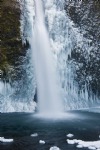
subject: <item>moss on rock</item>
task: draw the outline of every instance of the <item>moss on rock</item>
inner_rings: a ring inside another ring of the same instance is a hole
[[[16,62],[19,58],[20,55],[23,55],[24,51],[23,50],[21,38],[20,33],[20,10],[19,3],[15,0],[0,0],[0,70],[7,73],[8,75],[10,68],[11,68],[16,66]]]

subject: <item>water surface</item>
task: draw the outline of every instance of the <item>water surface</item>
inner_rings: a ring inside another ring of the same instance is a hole
[[[0,150],[48,150],[53,146],[57,146],[63,150],[78,150],[78,148],[76,148],[76,145],[68,145],[66,141],[67,137],[65,135],[70,133],[74,134],[74,138],[76,139],[80,139],[86,141],[94,141],[99,140],[100,130],[100,114],[98,113],[89,112],[83,111],[74,111],[66,113],[66,117],[57,119],[48,119],[44,118],[36,117],[36,115],[31,113],[18,113],[0,114],[0,137],[4,136],[6,138],[13,138],[15,142],[11,143],[0,143]],[[39,144],[39,140],[43,140],[47,143],[44,145]],[[38,137],[31,137],[30,135],[34,133],[38,133]],[[89,148],[84,148],[84,150],[86,150]]]

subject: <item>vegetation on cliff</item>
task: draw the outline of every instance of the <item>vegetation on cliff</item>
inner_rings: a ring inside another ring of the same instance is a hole
[[[16,66],[18,66],[20,62],[19,60],[19,56],[23,55],[24,53],[23,49],[22,44],[20,33],[20,10],[19,3],[15,0],[0,0],[0,70],[1,70],[3,75],[1,76],[4,78],[7,80],[8,80],[9,76],[15,78],[16,74]]]

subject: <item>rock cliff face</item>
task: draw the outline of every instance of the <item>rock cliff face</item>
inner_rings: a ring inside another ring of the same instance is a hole
[[[98,0],[90,0],[92,1],[87,0],[83,0],[79,5],[79,1],[78,3],[71,1],[70,2],[66,0],[66,4],[65,9],[67,13],[73,21],[74,22],[76,27],[80,29],[80,31],[83,35],[83,37],[87,40],[82,42],[84,43],[82,44],[86,44],[87,41],[87,47],[89,48],[84,49],[80,49],[80,48],[76,46],[74,50],[72,52],[72,58],[74,64],[75,62],[76,74],[76,80],[80,83],[78,84],[82,87],[86,84],[88,84],[91,89],[92,87],[92,91],[95,93],[98,93],[100,96],[100,1]]]
[[[24,55],[24,50],[22,46],[22,43],[20,33],[20,7],[18,2],[16,1],[18,0],[0,0],[0,70],[1,70],[3,75],[1,76],[2,78],[8,80],[10,78],[15,79],[16,77],[16,68],[19,64],[20,63],[19,58],[20,56]]]
[[[87,40],[88,49],[81,48],[81,49],[76,45],[74,49],[72,51],[71,58],[71,62],[74,64],[75,68],[75,79],[79,82],[79,86],[83,88],[85,84],[88,84],[94,93],[100,93],[100,1],[98,0],[83,0],[81,4],[76,3],[76,0],[74,1],[65,0],[66,2],[65,8],[66,12],[75,25],[79,29],[86,41],[82,41],[85,45]],[[16,0],[0,0],[0,78],[4,78],[2,79],[8,81],[11,77],[11,80],[19,80],[21,81],[22,76],[26,76],[25,75],[26,68],[23,69],[23,64],[25,64],[24,56],[26,55],[26,51],[29,46],[27,42],[23,47],[20,32],[20,12],[21,14],[19,2]],[[69,60],[70,62],[70,57]]]

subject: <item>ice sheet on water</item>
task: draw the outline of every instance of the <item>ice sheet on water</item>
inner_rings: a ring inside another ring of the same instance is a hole
[[[70,144],[75,144],[75,141],[73,140],[69,140],[68,138],[67,143]]]
[[[97,149],[95,148],[97,147],[91,146],[89,147],[88,148],[88,149],[93,150]]]
[[[78,145],[75,147],[79,148],[83,148],[83,146],[82,145]]]
[[[8,142],[6,143],[10,142],[13,142],[15,140],[11,139],[5,139],[4,137],[0,137],[0,142],[6,142],[4,143]]]
[[[60,148],[56,146],[54,146],[49,149],[51,150],[60,150]]]
[[[39,135],[36,133],[32,134],[31,133],[31,137],[37,137]]]
[[[74,135],[70,133],[66,135],[67,137],[72,138]]]
[[[85,141],[74,139],[73,140],[67,139],[67,143],[70,144],[77,144],[77,148],[79,148],[86,147],[86,148],[94,150],[97,149],[99,150],[100,148],[100,140],[96,141]]]
[[[45,144],[45,141],[41,140],[38,142],[41,144]]]

